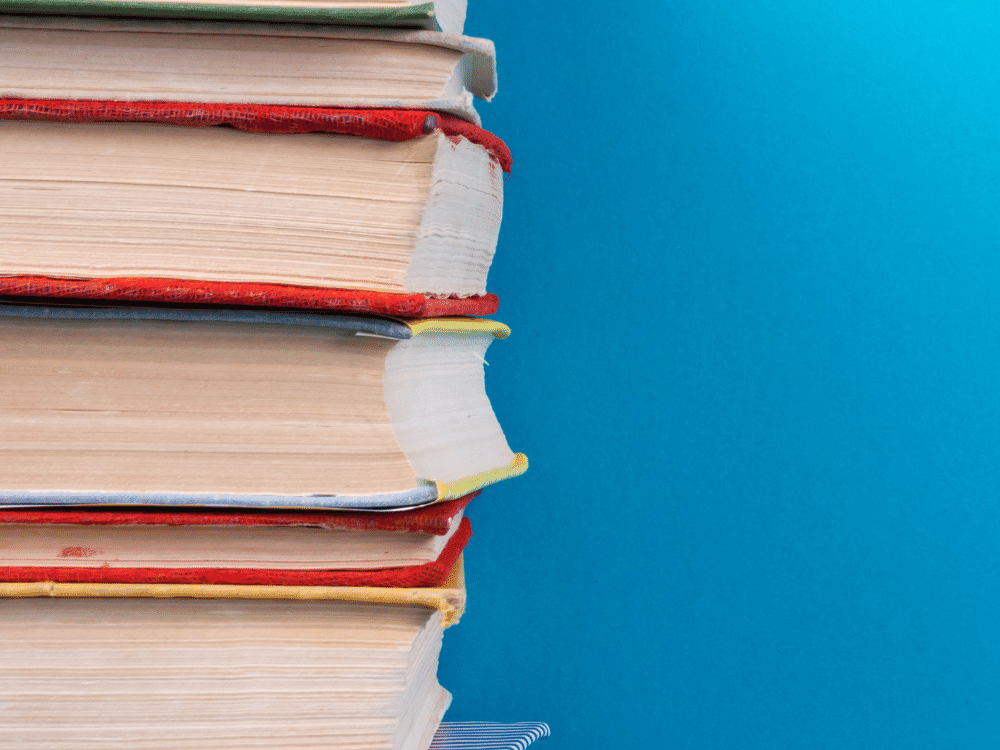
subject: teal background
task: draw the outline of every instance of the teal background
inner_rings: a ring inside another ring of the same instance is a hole
[[[469,611],[446,635],[440,681],[456,695],[449,719],[548,720],[554,732],[545,750],[640,748],[993,748],[1000,744],[1000,156],[1000,13],[993,3],[914,0],[904,3],[651,0],[616,3],[471,0],[467,32],[497,41],[501,92],[481,108],[486,126],[508,141],[515,155],[498,255],[489,281],[514,336],[489,349],[488,388],[512,446],[532,460],[526,476],[486,490],[469,510],[476,533],[467,554]]]

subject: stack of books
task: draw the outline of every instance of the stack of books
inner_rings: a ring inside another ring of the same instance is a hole
[[[497,241],[510,154],[501,140],[481,128],[472,98],[489,99],[497,88],[492,42],[460,36],[466,8],[460,0],[121,1],[115,0],[0,0],[0,196],[6,216],[0,242],[0,721],[5,747],[24,750],[318,748],[407,750],[521,747],[549,732],[545,724],[441,724],[450,696],[435,676],[444,629],[458,621],[466,603],[461,553],[472,533],[465,509],[482,487],[525,471],[526,458],[510,449],[485,394],[485,350],[510,330],[490,319],[498,300],[484,286]]]

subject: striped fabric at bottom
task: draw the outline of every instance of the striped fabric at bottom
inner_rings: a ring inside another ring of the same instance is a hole
[[[440,726],[428,750],[523,750],[535,740],[550,735],[549,727],[545,723],[537,722],[528,722],[509,724],[486,722],[444,722]]]

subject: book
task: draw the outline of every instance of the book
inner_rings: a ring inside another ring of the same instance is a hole
[[[497,299],[486,295],[486,278],[496,248],[503,203],[503,172],[510,169],[510,154],[500,139],[465,121],[431,112],[348,110],[239,105],[0,100],[0,199],[6,207],[5,231],[0,239],[0,294],[118,298],[153,301],[261,304],[406,315],[492,313]]]
[[[310,23],[317,24],[427,28],[462,34],[466,13],[465,0],[341,0],[195,0],[191,2],[172,0],[0,0],[0,13],[11,14],[121,17]]]
[[[457,589],[365,589],[310,587],[131,586],[110,584],[0,584],[0,721],[4,728],[4,746],[13,750],[38,750],[72,746],[81,750],[102,750],[112,744],[137,749],[206,750],[210,748],[371,748],[375,750],[426,750],[451,699],[435,677],[444,628],[455,621],[455,596],[464,602],[460,571],[451,582]]]
[[[442,722],[428,750],[523,750],[535,740],[550,736],[551,732],[547,724],[540,722],[524,722],[509,724],[490,722]]]
[[[506,325],[483,319],[434,319],[408,322],[338,315],[238,310],[0,304],[0,365],[5,373],[0,402],[0,505],[185,505],[214,507],[343,508],[401,508],[456,498],[527,469],[526,457],[511,451],[489,403],[484,384],[484,354],[493,340],[510,334]]]
[[[426,109],[450,113],[479,124],[472,98],[490,99],[496,91],[495,49],[489,40],[431,31],[292,24],[244,23],[0,15],[0,73],[4,97],[136,101],[184,101],[214,103],[254,103],[304,106]]]
[[[81,509],[0,509],[0,582],[173,583],[276,585],[431,587],[443,585],[471,535],[471,527],[463,512],[472,496],[399,513],[345,512],[336,513],[204,510],[192,511]]]

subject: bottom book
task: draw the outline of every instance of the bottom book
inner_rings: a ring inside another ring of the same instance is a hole
[[[315,748],[353,750],[426,750],[431,744],[451,697],[437,682],[437,665],[444,627],[457,620],[464,605],[464,585],[460,561],[443,589],[353,589],[349,587],[308,587],[21,583],[0,584],[0,724],[3,728],[3,747],[10,750],[100,750],[115,746],[136,750],[188,750],[272,748]]]
[[[428,750],[523,750],[535,740],[550,736],[549,726],[541,722],[526,722],[511,724],[484,722],[446,722],[441,724]]]

